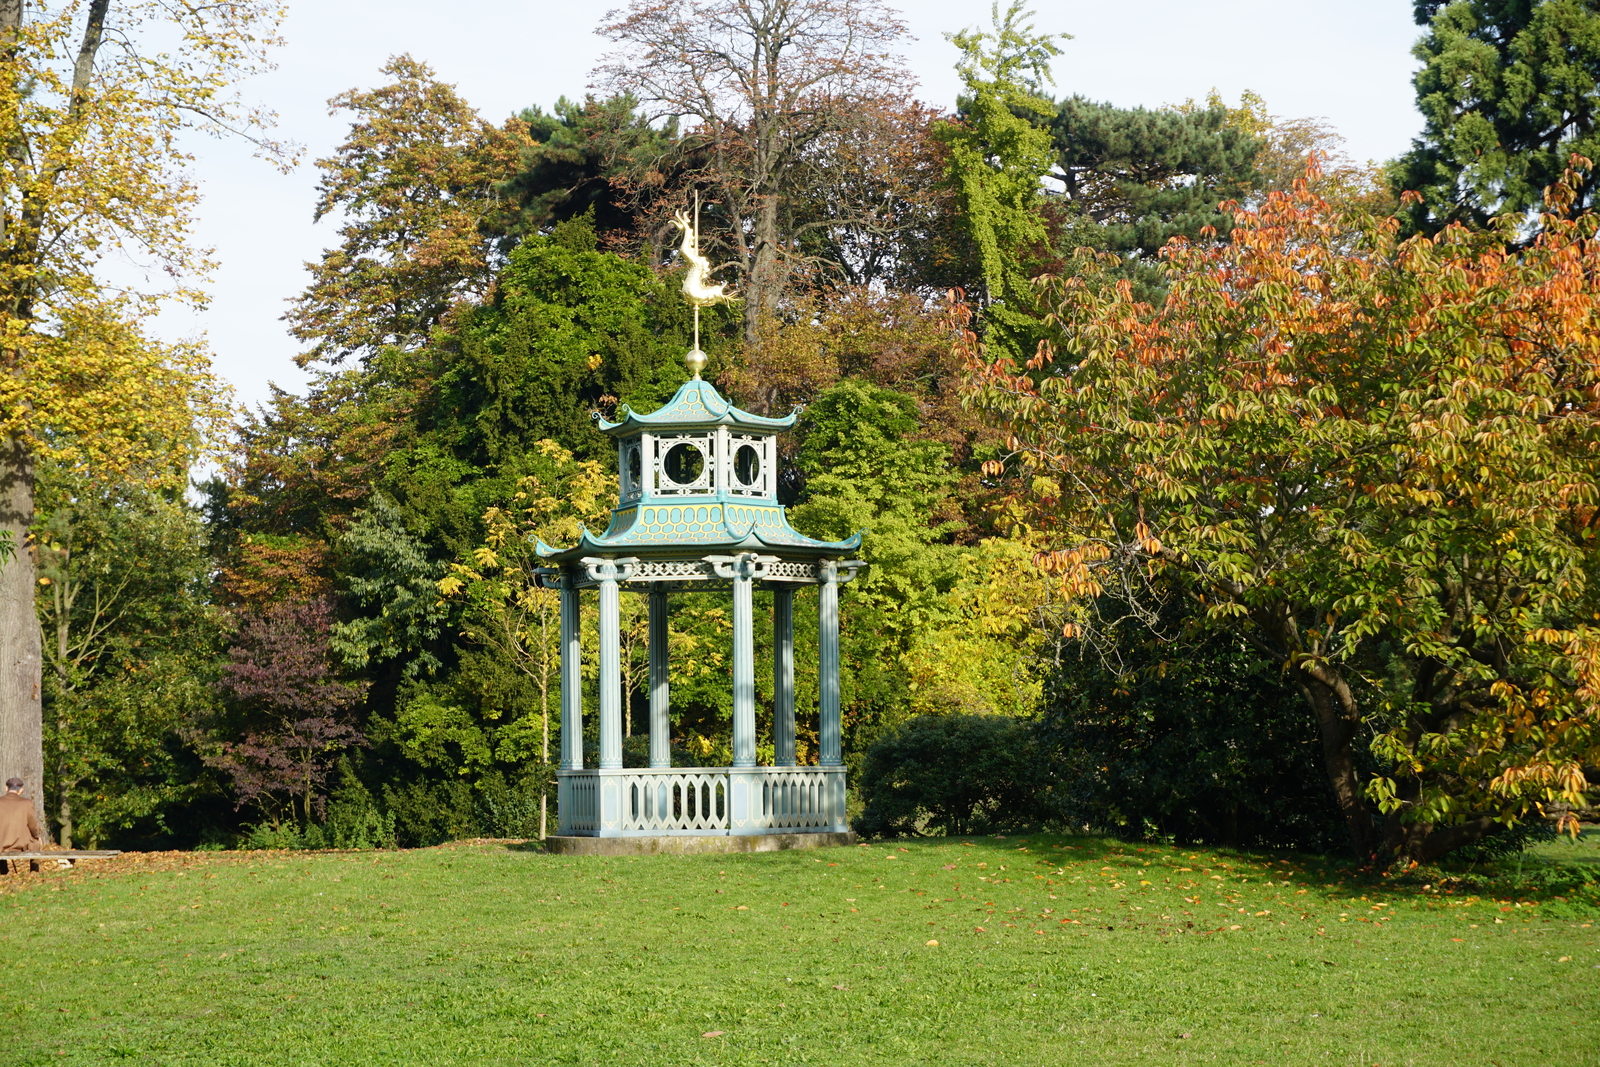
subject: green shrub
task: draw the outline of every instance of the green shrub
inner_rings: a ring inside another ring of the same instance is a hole
[[[933,833],[963,835],[1038,825],[1044,816],[1039,748],[1030,722],[1003,716],[955,714],[922,716],[901,724],[880,738],[867,750],[857,782],[864,809],[853,825],[858,833],[871,837]]]
[[[508,781],[500,772],[489,772],[477,783],[476,792],[477,821],[481,836],[505,838],[537,838],[539,831],[540,814],[541,774],[535,769]],[[548,810],[551,833],[555,828],[556,809],[554,783],[551,775]]]
[[[356,774],[347,758],[341,758],[338,769],[338,781],[330,797],[323,826],[308,828],[306,847],[321,847],[339,849],[376,849],[397,847],[397,838],[394,814],[380,811],[368,789]],[[312,832],[319,832],[321,843],[312,843]]]
[[[397,840],[402,847],[430,846],[448,841],[483,836],[471,784],[463,778],[442,779],[416,779],[405,783],[397,789],[387,784],[383,788],[383,809],[393,818]]]
[[[1343,848],[1347,839],[1327,785],[1316,731],[1308,725],[1304,700],[1282,670],[1230,635],[1164,642],[1132,626],[1117,647],[1119,662],[1115,671],[1090,650],[1065,662],[1047,685],[1038,725],[1042,756],[1050,768],[1049,801],[1053,817],[1072,827],[1134,839],[1154,838],[1237,847],[1292,847],[1321,851]],[[1181,619],[1167,619],[1171,631],[1181,632]]]
[[[298,825],[275,821],[247,825],[238,842],[238,847],[247,850],[292,850],[304,847],[304,836]]]

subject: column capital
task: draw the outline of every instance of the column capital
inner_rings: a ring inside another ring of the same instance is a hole
[[[756,553],[746,552],[729,556],[715,555],[703,557],[704,561],[710,564],[716,577],[727,579],[755,580],[765,577],[770,563],[778,562],[776,557],[761,556]]]
[[[638,558],[630,557],[617,559],[600,557],[584,557],[579,561],[586,569],[587,577],[592,581],[602,582],[607,581],[624,581],[630,578],[639,562]]]
[[[852,580],[860,569],[867,565],[861,560],[843,560],[821,559],[817,561],[818,582],[843,584]]]
[[[536,582],[540,588],[551,590],[562,590],[576,588],[576,584],[570,573],[565,568],[551,567],[541,567],[534,571]]]

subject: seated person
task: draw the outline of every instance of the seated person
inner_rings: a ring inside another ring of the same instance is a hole
[[[6,792],[0,799],[0,853],[35,851],[41,847],[41,832],[33,801],[22,796],[23,779],[13,777],[6,781]]]

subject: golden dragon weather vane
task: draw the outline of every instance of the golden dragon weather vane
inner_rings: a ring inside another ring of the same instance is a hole
[[[694,309],[694,347],[686,356],[686,364],[695,378],[699,378],[701,370],[706,366],[707,356],[700,347],[700,308],[719,303],[735,301],[737,297],[724,291],[724,284],[710,282],[710,262],[699,249],[699,195],[696,191],[693,220],[683,208],[675,212],[671,222],[684,233],[680,251],[689,265],[682,287],[687,301]]]

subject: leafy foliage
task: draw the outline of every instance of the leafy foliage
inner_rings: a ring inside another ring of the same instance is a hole
[[[432,647],[439,637],[446,617],[435,588],[444,568],[429,559],[424,545],[407,530],[398,509],[381,494],[359,513],[339,541],[337,566],[345,587],[346,598],[355,618],[331,625],[331,645],[349,670],[359,671],[372,662],[393,661],[405,656],[402,672],[408,676],[437,669],[440,663]]]
[[[1035,824],[1043,820],[1041,769],[1037,742],[1028,722],[1002,716],[953,714],[918,716],[882,736],[867,749],[857,784],[865,807],[852,826],[865,837],[903,836],[931,830],[948,835],[966,835]]]
[[[1544,233],[1520,256],[1504,252],[1504,233],[1475,238],[1459,227],[1400,244],[1395,221],[1346,218],[1302,185],[1238,214],[1227,246],[1170,250],[1170,298],[1158,309],[1135,303],[1127,290],[1070,277],[1057,290],[1057,345],[1023,366],[1006,359],[978,365],[980,403],[1007,421],[1034,481],[1030,510],[1059,540],[1048,562],[1075,597],[1113,596],[1146,619],[1152,574],[1178,584],[1212,627],[1247,641],[1288,671],[1318,723],[1331,784],[1357,854],[1430,858],[1556,802],[1581,804],[1593,750],[1590,519],[1597,500],[1593,403],[1596,276],[1587,222],[1547,215]],[[1353,744],[1370,725],[1384,772],[1369,780],[1360,771]],[[1368,815],[1369,798],[1387,814],[1380,835]],[[1552,193],[1558,204],[1576,195],[1571,184]]]
[[[45,515],[34,537],[41,593],[36,599],[46,664],[44,724],[53,819],[61,842],[69,847],[75,835],[97,841],[110,829],[164,823],[165,812],[195,794],[198,784],[187,763],[184,735],[211,710],[209,655],[216,654],[221,628],[205,602],[209,559],[197,514],[180,500],[133,485],[111,490],[82,475],[47,467],[40,483],[40,502]]]

